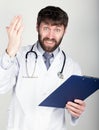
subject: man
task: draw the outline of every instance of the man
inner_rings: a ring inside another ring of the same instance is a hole
[[[14,17],[11,23],[7,28],[8,39],[9,39],[7,48],[5,52],[2,56],[0,60],[0,93],[6,93],[9,89],[13,88],[13,92],[12,101],[9,110],[8,130],[56,130],[66,130],[65,114],[65,110],[68,110],[71,118],[72,123],[76,124],[76,122],[83,112],[85,108],[85,102],[76,98],[73,102],[69,101],[63,109],[61,108],[50,107],[42,106],[38,106],[41,102],[69,77],[74,74],[81,75],[81,72],[78,64],[73,61],[70,57],[66,55],[66,61],[63,72],[64,77],[63,79],[58,77],[57,74],[61,69],[64,61],[64,56],[59,46],[66,31],[68,23],[68,16],[65,11],[58,7],[48,6],[40,10],[38,14],[37,20],[37,24],[36,28],[38,33],[38,39],[36,43],[32,46],[30,45],[23,48],[19,50],[20,46],[21,36],[23,30],[22,17],[18,16]],[[45,55],[47,55],[50,57],[49,62]],[[47,63],[47,68],[46,66]]]

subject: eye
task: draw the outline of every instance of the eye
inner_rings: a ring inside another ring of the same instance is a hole
[[[44,31],[48,31],[49,29],[46,25],[43,29]]]
[[[61,29],[57,28],[56,27],[55,32],[59,33],[60,31],[61,33]]]

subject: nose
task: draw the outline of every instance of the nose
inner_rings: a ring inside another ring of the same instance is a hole
[[[50,30],[48,34],[48,38],[51,39],[55,38],[54,37],[54,31],[52,30]]]

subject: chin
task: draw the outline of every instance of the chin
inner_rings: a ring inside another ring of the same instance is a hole
[[[48,52],[53,52],[56,48],[51,46],[48,46],[43,49]]]

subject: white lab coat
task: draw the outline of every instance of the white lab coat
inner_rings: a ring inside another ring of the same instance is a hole
[[[31,45],[26,47],[25,47],[21,50],[19,52],[16,57],[11,59],[6,53],[3,55],[0,61],[0,93],[4,93],[8,91],[9,89],[13,88],[13,92],[12,99],[9,109],[9,117],[7,130],[56,130],[66,130],[65,113],[65,109],[38,106],[40,103],[42,101],[51,93],[61,84],[69,77],[73,74],[80,75],[81,71],[77,63],[76,63],[68,56],[66,56],[66,62],[63,74],[64,74],[64,78],[63,80],[58,78],[57,74],[61,69],[63,61],[63,56],[61,51],[59,52],[53,62],[48,71],[47,70],[41,54],[38,50],[36,44],[34,47],[34,51],[36,51],[38,56],[37,64],[36,67],[35,72],[34,74],[35,78],[23,78],[28,75],[26,75],[25,56],[26,52],[30,50],[31,49]],[[30,75],[32,74],[34,65],[34,55],[30,54],[29,53],[28,64],[28,70]],[[75,124],[75,119],[72,122],[74,121]]]

